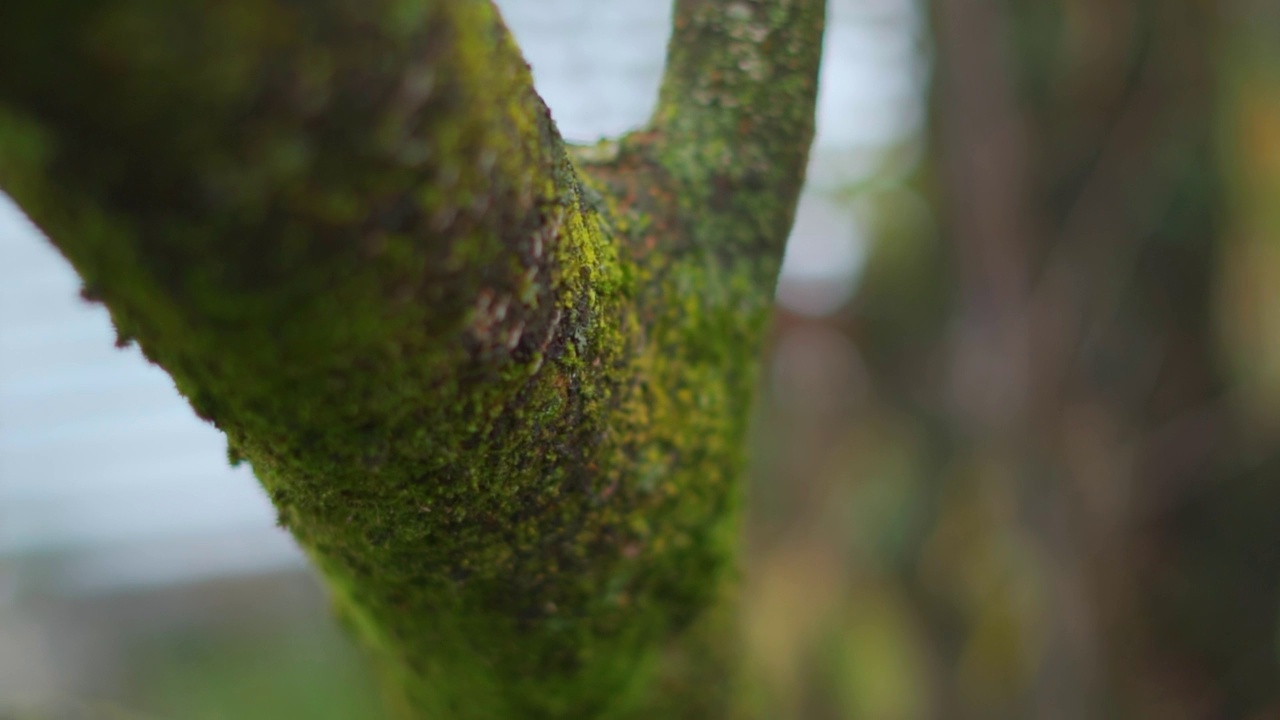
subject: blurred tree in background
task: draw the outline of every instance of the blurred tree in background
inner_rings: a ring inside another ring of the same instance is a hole
[[[760,591],[785,580],[825,590],[807,601],[829,615],[809,650],[796,651],[794,683],[775,680],[779,713],[803,717],[1088,718],[1259,718],[1279,716],[1280,506],[1280,37],[1280,6],[1268,2],[940,0],[928,4],[934,51],[926,154],[904,175],[900,158],[852,196],[874,239],[854,301],[829,319],[783,317],[774,374],[789,384],[764,417],[826,416],[818,459],[774,458],[765,475],[802,463],[811,499],[788,518],[798,526],[775,537],[758,570]],[[794,352],[834,354],[844,359],[803,366],[827,379],[803,381],[847,395],[840,403],[819,392],[809,407],[796,409]]]

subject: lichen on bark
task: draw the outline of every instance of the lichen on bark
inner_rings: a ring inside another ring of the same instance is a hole
[[[169,372],[196,412],[226,433],[232,459],[249,461],[287,527],[327,579],[340,613],[385,670],[394,705],[404,717],[618,717],[641,711],[664,652],[723,595],[733,563],[743,439],[757,353],[810,142],[823,10],[822,0],[679,1],[660,108],[649,127],[623,138],[607,161],[570,157],[497,10],[486,0],[326,0],[305,5],[285,0],[49,0],[0,8],[0,183],[81,273],[87,297],[105,303],[120,334]]]

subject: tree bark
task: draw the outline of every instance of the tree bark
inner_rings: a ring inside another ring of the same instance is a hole
[[[733,564],[743,436],[762,331],[811,141],[824,0],[678,0],[659,109],[649,127],[615,142],[569,153],[537,93],[518,49],[489,0],[189,0],[49,0],[0,8],[0,184],[56,244],[84,279],[84,296],[108,307],[122,343],[133,341],[170,375],[197,413],[226,433],[231,459],[250,463],[287,527],[327,580],[340,612],[382,666],[402,717],[456,718],[622,716],[644,707],[663,654],[684,629],[723,599]]]

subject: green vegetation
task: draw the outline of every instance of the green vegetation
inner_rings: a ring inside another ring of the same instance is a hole
[[[342,618],[372,650],[401,716],[443,718],[614,716],[637,712],[656,694],[673,711],[702,717],[718,696],[696,677],[728,682],[728,667],[695,667],[721,618],[735,552],[742,446],[762,332],[811,141],[823,0],[747,0],[726,4],[679,0],[661,105],[651,126],[619,141],[611,159],[574,162],[534,90],[524,61],[489,0],[327,0],[303,6],[284,1],[52,0],[0,8],[0,184],[57,245],[84,279],[84,296],[107,305],[120,337],[169,372],[196,412],[226,433],[232,462],[249,461],[289,529],[327,578]],[[654,676],[679,669],[653,694]]]

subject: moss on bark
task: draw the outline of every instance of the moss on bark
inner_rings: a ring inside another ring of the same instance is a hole
[[[678,4],[662,105],[651,129],[625,137],[607,160],[571,160],[499,15],[487,0],[325,0],[304,5],[283,0],[51,0],[0,9],[0,183],[74,264],[90,298],[106,304],[120,335],[169,372],[196,412],[226,433],[232,460],[250,462],[289,530],[327,578],[343,618],[374,651],[403,716],[462,718],[620,716],[640,708],[668,644],[723,594],[734,554],[742,445],[757,352],[811,137],[822,0]]]

